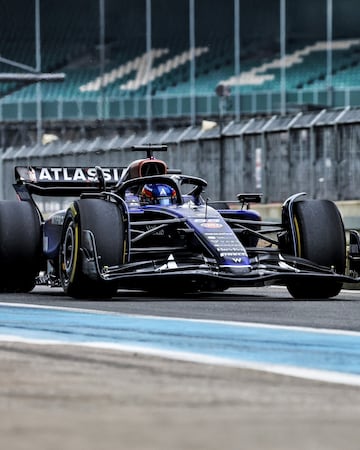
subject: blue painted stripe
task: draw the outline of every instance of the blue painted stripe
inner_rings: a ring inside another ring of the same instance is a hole
[[[139,346],[150,349],[194,354],[252,363],[261,363],[343,373],[347,374],[360,375],[360,334],[341,332],[331,333],[312,330],[255,326],[243,326],[231,323],[198,321],[182,319],[170,319],[90,312],[83,312],[45,308],[0,306],[0,334],[32,339],[39,339],[70,343],[108,343]]]

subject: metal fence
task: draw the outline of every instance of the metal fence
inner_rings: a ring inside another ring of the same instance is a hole
[[[12,198],[13,169],[15,165],[58,166],[125,166],[140,155],[131,152],[132,146],[142,144],[168,144],[168,155],[158,154],[168,162],[169,167],[179,169],[188,174],[202,177],[208,180],[207,196],[212,199],[234,199],[238,192],[264,192],[264,203],[281,202],[294,192],[305,191],[312,198],[328,198],[334,200],[360,199],[360,109],[345,108],[340,110],[326,110],[283,117],[277,116],[232,122],[206,130],[198,126],[181,129],[177,128],[139,135],[115,136],[111,139],[99,138],[92,141],[64,142],[57,141],[44,146],[13,148],[3,149],[1,161],[1,198]]]
[[[0,122],[22,121],[27,122],[33,121],[37,116],[37,110],[40,101],[42,119],[59,121],[66,120],[95,120],[99,119],[110,120],[118,120],[147,119],[149,112],[149,102],[146,96],[133,98],[100,96],[93,99],[86,99],[74,97],[61,99],[51,100],[44,98],[29,100],[16,100],[4,98],[0,99]],[[190,117],[192,101],[194,104],[196,116],[212,117],[219,114],[219,99],[215,93],[211,94],[196,95],[193,99],[190,94],[151,96],[150,101],[151,116],[158,119]],[[239,94],[239,106],[242,114],[279,114],[281,109],[281,97],[278,91],[270,90],[266,91],[255,90]],[[313,107],[324,107],[328,105],[329,98],[327,89],[309,88],[308,89],[286,90],[286,100],[288,111],[306,109],[309,105]],[[360,103],[360,86],[349,86],[332,89],[332,107],[357,107]],[[226,105],[226,114],[237,115],[235,93],[227,98]]]

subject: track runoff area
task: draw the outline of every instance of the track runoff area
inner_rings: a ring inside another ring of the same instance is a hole
[[[36,291],[23,299],[4,295],[0,296],[0,341],[30,344],[67,346],[71,345],[156,356],[168,359],[249,369],[300,378],[347,385],[360,386],[360,331],[345,329],[332,329],[325,326],[298,326],[274,323],[270,313],[269,320],[245,322],[241,320],[241,310],[246,308],[243,296],[238,307],[239,315],[232,320],[222,320],[220,311],[217,320],[205,314],[210,302],[203,298],[199,301],[188,299],[183,301],[187,307],[187,319],[179,309],[179,317],[167,317],[167,307],[171,316],[176,315],[171,301],[142,298],[123,298],[110,302],[68,302],[71,307],[64,306],[61,295],[57,296],[36,295]],[[339,311],[349,305],[360,305],[355,291],[344,291],[338,299],[322,302],[322,308],[326,308],[326,304],[339,306]],[[303,304],[299,311],[311,308],[316,302],[300,302],[289,299],[289,304]],[[228,299],[224,296],[215,302],[223,305],[221,311],[227,311]],[[276,302],[276,295],[283,295],[281,288],[273,288],[270,294]],[[195,319],[191,317],[191,304],[195,305],[196,317],[205,317]],[[139,314],[139,302],[143,306],[144,314]],[[155,313],[160,305],[161,315]],[[255,306],[259,309],[259,302],[255,301]],[[270,297],[266,304],[272,303]],[[247,304],[254,300],[250,297]]]

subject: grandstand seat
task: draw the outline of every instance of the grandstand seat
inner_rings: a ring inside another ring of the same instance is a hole
[[[80,111],[86,115],[96,114],[96,101],[102,96],[110,102],[109,113],[120,114],[120,105],[115,100],[124,101],[121,111],[128,117],[138,114],[142,117],[146,114],[145,101],[147,86],[136,78],[138,71],[147,72],[146,60],[142,59],[137,65],[132,62],[145,53],[145,41],[136,35],[144,24],[134,23],[135,35],[124,39],[116,38],[116,18],[107,17],[115,25],[110,30],[111,42],[104,69],[107,78],[100,89],[93,88],[81,91],[80,87],[96,80],[100,74],[98,55],[98,16],[91,11],[86,0],[72,1],[71,14],[59,4],[51,8],[43,8],[42,31],[44,38],[42,44],[42,71],[47,72],[61,71],[67,73],[64,83],[41,83],[42,98],[46,103],[44,114],[56,112],[56,106],[50,106],[50,102],[64,101],[63,115],[70,117],[78,117]],[[152,70],[151,87],[152,95],[157,102],[156,110],[160,111],[164,98],[175,97],[166,103],[167,113],[171,115],[180,110],[185,111],[189,108],[190,80],[190,66],[186,54],[189,44],[183,33],[174,33],[171,38],[154,40],[153,49],[165,49],[155,54]],[[254,102],[251,96],[257,94],[257,106],[262,110],[266,107],[267,92],[274,93],[274,99],[281,87],[281,70],[279,66],[279,47],[270,45],[259,55],[257,42],[242,43],[240,67],[242,74],[249,73],[248,82],[243,81],[239,89],[243,98],[242,104],[252,110]],[[196,57],[195,78],[196,95],[213,97],[217,84],[234,77],[234,42],[224,30],[207,30],[207,34],[198,39],[195,47],[208,49]],[[327,81],[326,66],[327,51],[324,42],[309,42],[293,40],[287,47],[288,65],[286,72],[286,86],[287,90],[325,89]],[[343,41],[333,41],[333,66],[332,81],[335,88],[346,88],[360,85],[359,57],[360,53],[360,40],[353,39],[345,45]],[[0,44],[0,55],[34,66],[35,54],[33,35],[33,9],[25,2],[22,22],[24,26],[21,39],[13,40],[13,31],[10,26],[2,31],[4,38]],[[35,102],[37,93],[34,85],[24,86],[14,83],[3,83],[0,87],[0,95],[9,105],[21,102]],[[17,14],[15,3],[7,2],[8,14]],[[207,109],[207,99],[197,101],[201,110]],[[161,10],[156,20],[165,19],[165,10]],[[31,116],[32,106],[24,109],[27,118]],[[8,106],[9,117],[13,119],[15,109]],[[132,81],[127,90],[120,87]],[[259,77],[267,75],[263,82],[259,82]],[[78,102],[83,102],[81,111]]]

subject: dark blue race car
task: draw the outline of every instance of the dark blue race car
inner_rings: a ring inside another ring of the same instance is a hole
[[[234,286],[262,286],[272,284],[284,284],[294,298],[329,298],[337,295],[345,282],[359,282],[360,262],[360,237],[356,231],[350,231],[350,252],[346,250],[346,238],[342,219],[335,204],[327,200],[307,200],[304,193],[293,195],[284,202],[280,223],[262,221],[259,214],[249,208],[249,204],[259,202],[261,194],[238,194],[237,208],[227,202],[209,202],[203,198],[207,182],[199,177],[182,175],[179,171],[169,170],[165,162],[153,156],[153,150],[167,150],[161,146],[146,147],[147,157],[133,162],[127,168],[73,167],[16,167],[14,187],[19,201],[0,201],[0,290],[5,291],[30,291],[36,283],[62,287],[67,295],[77,298],[111,298],[119,288],[143,290],[158,293],[176,294],[200,291],[222,291]],[[69,207],[44,219],[35,201],[38,196],[51,197],[69,197]]]

